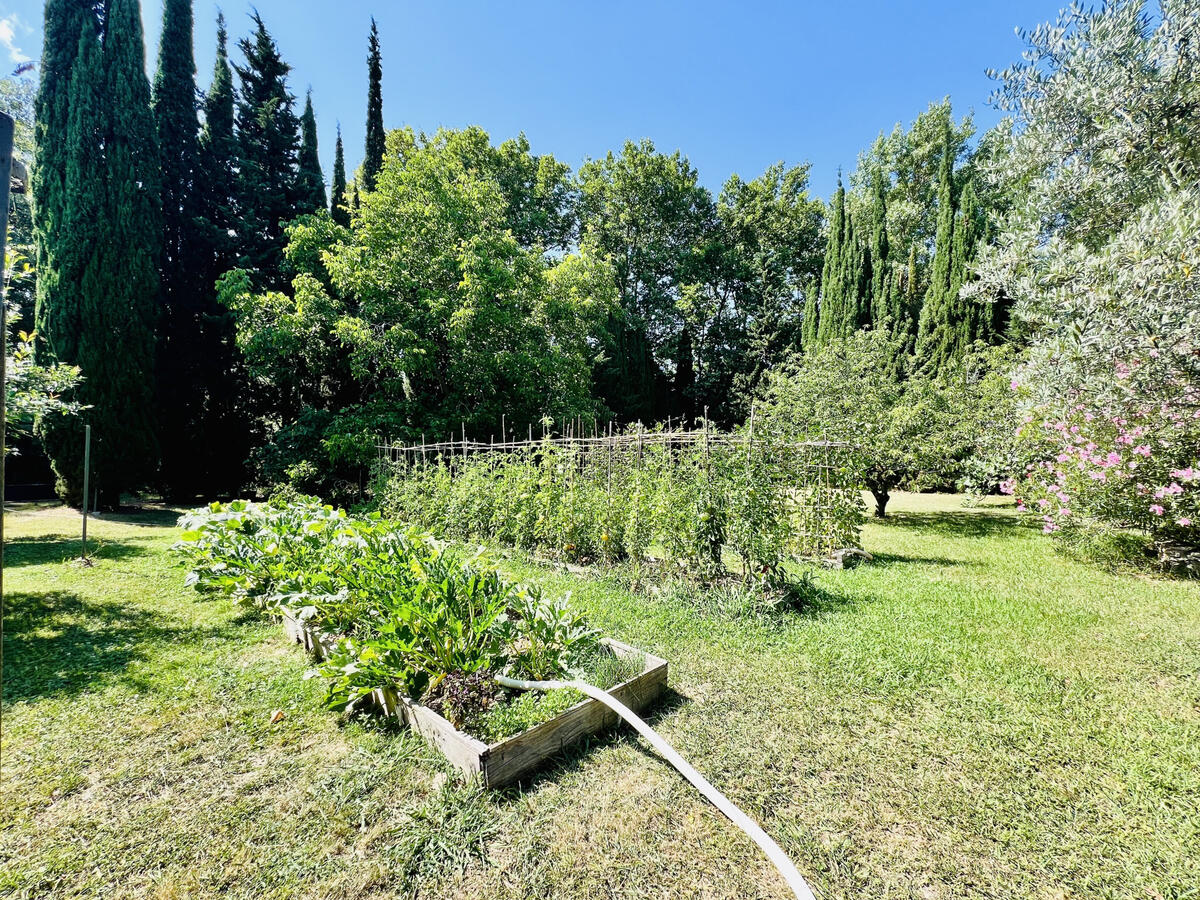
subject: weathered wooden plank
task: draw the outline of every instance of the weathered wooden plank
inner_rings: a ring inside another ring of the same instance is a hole
[[[372,705],[383,714],[396,716],[442,753],[453,766],[468,776],[479,776],[486,786],[496,788],[509,784],[535,768],[546,759],[583,737],[613,725],[619,720],[612,711],[594,699],[587,698],[550,720],[490,746],[456,729],[441,715],[391,689],[378,689],[372,692]],[[666,689],[668,661],[607,637],[603,641],[619,657],[637,656],[645,661],[642,673],[613,688],[610,693],[635,712],[646,708]],[[321,658],[326,657],[334,640],[284,611],[284,627],[289,637]]]
[[[587,698],[554,718],[488,747],[482,762],[484,784],[490,787],[501,787],[511,783],[540,765],[544,760],[585,736],[615,725],[618,720],[616,714],[594,699]],[[646,708],[665,690],[667,683],[667,661],[648,654],[641,654],[636,649],[609,639],[608,644],[621,656],[635,654],[645,656],[647,666],[641,674],[611,689],[609,693],[636,712]]]

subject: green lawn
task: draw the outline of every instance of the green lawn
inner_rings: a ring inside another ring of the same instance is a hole
[[[571,596],[603,631],[670,659],[672,693],[651,719],[665,737],[781,842],[824,898],[1200,898],[1200,586],[1105,572],[1055,555],[1047,539],[1003,509],[966,510],[955,497],[900,497],[888,524],[869,524],[864,537],[875,564],[817,576],[821,595],[809,609],[771,622],[705,615],[672,594],[632,596],[613,580],[592,580],[508,559],[506,567]],[[744,898],[785,896],[782,884],[752,845],[638,740],[621,731],[572,752],[519,789],[490,795],[459,784],[434,752],[409,735],[371,722],[346,723],[320,706],[321,687],[279,628],[182,588],[182,571],[166,551],[175,534],[169,512],[95,521],[96,566],[75,565],[77,516],[52,508],[23,510],[7,517],[3,746],[0,785],[0,897],[100,897]]]

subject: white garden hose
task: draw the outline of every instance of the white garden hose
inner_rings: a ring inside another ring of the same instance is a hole
[[[605,691],[582,681],[526,681],[498,675],[495,681],[506,687],[518,690],[550,690],[560,688],[571,688],[595,699],[604,704],[632,726],[719,810],[730,820],[754,840],[775,866],[799,900],[816,900],[806,881],[775,841],[755,822],[730,801],[636,714]]]

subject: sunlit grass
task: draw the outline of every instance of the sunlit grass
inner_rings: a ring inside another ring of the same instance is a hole
[[[682,591],[629,592],[625,579],[590,578],[507,557],[505,567],[571,596],[602,631],[670,660],[672,692],[651,718],[667,739],[779,839],[824,897],[1189,897],[1200,883],[1200,587],[1107,571],[1056,555],[1042,534],[1022,526],[1009,509],[964,509],[958,498],[901,496],[888,523],[868,523],[864,541],[877,562],[846,572],[821,572],[804,609],[770,617],[727,616]],[[7,518],[3,776],[0,782],[0,897],[384,897],[505,897],[783,897],[784,888],[755,850],[639,741],[620,732],[568,753],[518,790],[485,795],[457,785],[436,753],[405,733],[340,719],[320,707],[321,685],[302,678],[308,663],[274,626],[182,589],[182,572],[165,552],[173,538],[169,514],[94,522],[96,566],[77,567],[77,516],[49,508]]]

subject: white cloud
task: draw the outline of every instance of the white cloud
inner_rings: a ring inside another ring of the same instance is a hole
[[[4,18],[0,18],[0,42],[8,51],[11,62],[18,64],[31,61],[31,57],[22,51],[15,43],[17,30],[21,25],[16,13]]]

